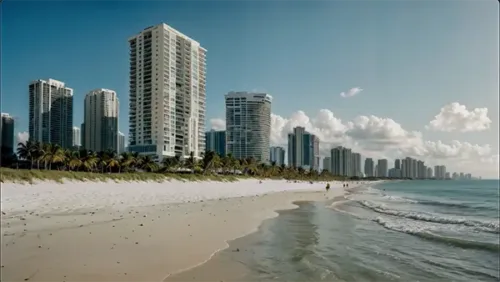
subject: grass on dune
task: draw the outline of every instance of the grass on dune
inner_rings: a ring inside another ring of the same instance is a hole
[[[54,181],[62,184],[64,180],[75,181],[107,181],[112,180],[116,182],[153,181],[158,182],[168,181],[173,179],[183,181],[219,181],[223,182],[236,181],[240,178],[235,176],[217,175],[188,174],[166,173],[135,172],[117,173],[97,173],[68,171],[46,170],[39,170],[35,169],[31,170],[20,169],[0,168],[0,182],[33,183],[37,181]]]

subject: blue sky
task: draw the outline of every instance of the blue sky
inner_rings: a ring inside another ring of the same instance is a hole
[[[53,78],[62,81],[75,90],[74,124],[78,126],[83,118],[83,101],[85,93],[96,88],[108,88],[116,91],[120,99],[120,131],[128,133],[128,38],[148,26],[164,22],[200,42],[207,50],[207,119],[224,117],[223,95],[231,90],[265,90],[274,96],[273,113],[286,118],[300,109],[312,117],[321,109],[328,109],[343,120],[350,120],[359,115],[371,115],[394,119],[407,130],[424,132],[427,140],[449,142],[455,139],[480,144],[490,144],[498,154],[498,2],[485,0],[467,1],[181,1],[81,1],[6,1],[2,2],[2,111],[17,117],[16,131],[26,131],[28,126],[28,84],[31,80]],[[458,102],[469,109],[487,107],[492,122],[490,130],[470,133],[425,131],[424,127],[447,103]],[[361,87],[363,91],[348,100],[338,94],[353,87]]]

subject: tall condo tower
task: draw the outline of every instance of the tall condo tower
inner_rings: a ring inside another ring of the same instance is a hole
[[[188,157],[192,151],[195,157],[200,157],[205,150],[205,129],[206,71],[206,49],[202,48],[199,43],[165,24],[161,24],[149,27],[129,39],[130,55],[129,151],[154,156],[159,162],[163,157],[172,156]]]
[[[29,84],[29,139],[36,142],[57,144],[64,148],[71,148],[73,144],[73,89],[66,87],[64,83],[53,79],[39,80],[34,81]]]
[[[234,92],[230,92],[225,95],[226,115],[226,144],[227,154],[231,153],[236,159],[253,158],[260,162],[269,163],[270,153],[271,114],[272,97],[264,93]]]
[[[2,156],[11,156],[15,152],[15,148],[17,148],[17,144],[14,144],[14,118],[6,113],[1,113],[0,132],[0,145],[1,149],[0,154]]]
[[[115,91],[107,89],[97,89],[92,91],[91,91],[86,95],[84,105],[84,125],[83,123],[84,143],[85,149],[97,152],[109,150],[118,152],[118,128],[119,102]]]

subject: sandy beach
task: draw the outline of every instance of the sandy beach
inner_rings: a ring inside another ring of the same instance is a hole
[[[316,201],[330,199],[343,195],[342,182],[333,183],[329,192],[325,192],[325,183],[291,182],[280,180],[243,180],[236,182],[186,182],[174,181],[161,183],[67,182],[63,184],[44,182],[32,185],[9,183],[2,183],[2,281],[161,281],[171,275],[196,266],[206,261],[218,251],[227,247],[227,241],[243,236],[257,230],[262,221],[277,215],[276,210],[295,208],[294,201]]]

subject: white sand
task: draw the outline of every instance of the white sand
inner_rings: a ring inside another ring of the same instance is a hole
[[[240,237],[256,230],[263,220],[277,215],[274,210],[294,208],[293,200],[323,200],[343,195],[342,183],[332,183],[330,192],[325,193],[325,183],[297,183],[267,180],[260,184],[258,180],[245,180],[232,183],[210,182],[118,183],[72,182],[61,184],[47,182],[31,185],[4,183],[1,188],[2,230],[2,281],[108,281],[160,281],[170,274],[192,267],[209,259],[217,251],[228,246],[226,241]]]

